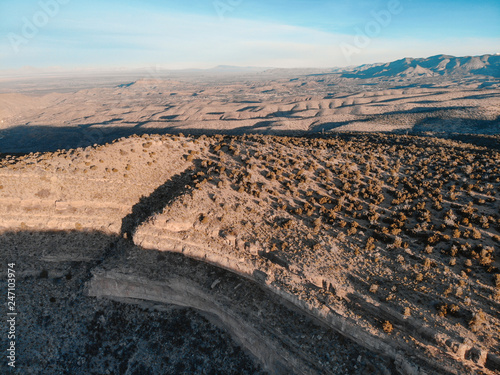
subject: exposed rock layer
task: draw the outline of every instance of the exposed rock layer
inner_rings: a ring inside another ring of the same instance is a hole
[[[493,373],[498,367],[498,300],[497,293],[499,221],[498,212],[499,152],[451,141],[415,137],[347,136],[323,139],[264,137],[167,137],[149,136],[123,139],[111,145],[1,160],[0,225],[3,231],[94,230],[131,240],[143,249],[177,252],[231,271],[261,285],[269,293],[279,296],[274,309],[283,301],[371,351],[389,356],[397,370],[404,374],[457,373]],[[210,280],[209,287],[191,283],[189,276],[172,278],[147,259],[148,250],[126,250],[117,258],[99,255],[89,287],[91,295],[185,305],[217,316],[219,321],[272,372],[287,371],[302,373],[318,371],[312,364],[321,351],[302,351],[300,342],[270,329],[278,318],[266,320],[266,315],[251,314],[262,305],[238,309],[228,291],[219,294],[225,279]],[[45,262],[68,262],[92,260],[96,256],[69,245],[67,252],[41,255]],[[281,323],[283,327],[297,320],[297,316]],[[380,372],[389,367],[380,362]]]

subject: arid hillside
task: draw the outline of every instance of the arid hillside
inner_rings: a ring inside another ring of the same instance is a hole
[[[0,92],[0,152],[23,152],[50,151],[104,144],[118,138],[135,134],[231,134],[314,135],[348,131],[373,132],[387,132],[399,134],[421,134],[429,131],[439,135],[464,134],[496,135],[500,133],[500,84],[498,76],[498,56],[459,58],[448,56],[438,56],[428,59],[406,59],[390,63],[358,67],[350,70],[270,69],[259,71],[231,71],[224,73],[214,70],[196,72],[148,71],[106,76],[99,75],[38,77],[31,79],[0,79],[3,88]]]
[[[109,299],[143,306],[184,306],[203,312],[227,332],[269,373],[394,374],[494,374],[500,370],[499,332],[500,282],[499,260],[500,238],[500,153],[497,149],[428,136],[340,133],[333,135],[298,137],[259,135],[169,136],[149,135],[126,137],[100,146],[18,156],[3,155],[0,164],[0,221],[2,257],[19,258],[20,278],[35,291],[42,281],[58,279],[78,270],[85,287],[67,286],[77,301]],[[56,239],[94,238],[96,246],[54,246]],[[112,352],[109,363],[132,363],[130,357]],[[29,236],[39,237],[40,253],[35,246],[23,246]],[[192,263],[172,253],[178,253],[202,263]],[[332,356],[331,345],[340,347],[337,357]],[[498,143],[498,136],[490,136],[490,143]],[[47,312],[62,313],[49,305]],[[159,363],[150,373],[160,373]]]

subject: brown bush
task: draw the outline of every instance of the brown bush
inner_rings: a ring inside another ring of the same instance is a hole
[[[390,334],[393,330],[393,325],[388,321],[384,321],[382,325],[382,328],[385,333]]]
[[[479,310],[478,312],[474,314],[472,319],[468,322],[469,327],[473,332],[477,332],[478,331],[487,323],[486,316],[482,310]]]

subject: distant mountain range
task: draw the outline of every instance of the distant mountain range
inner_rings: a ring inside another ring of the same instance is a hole
[[[462,57],[457,57],[446,55],[439,55],[426,58],[406,58],[389,63],[369,64],[364,65],[343,71],[342,76],[350,78],[404,77],[413,78],[421,77],[450,76],[483,75],[500,78],[500,55],[489,55]]]
[[[321,75],[328,75],[333,74],[348,78],[360,78],[364,79],[390,77],[412,78],[450,76],[461,77],[479,75],[489,77],[500,78],[500,54],[488,54],[480,56],[456,57],[449,55],[438,55],[426,58],[406,58],[386,63],[365,64],[360,66],[338,67],[330,69],[318,68],[279,68],[244,66],[220,65],[212,68],[204,69],[200,68],[170,69],[159,66],[138,68],[118,68],[112,69],[72,68],[51,67],[47,68],[23,67],[18,69],[0,70],[0,78],[53,77],[58,76],[127,77],[127,79],[147,77],[152,77],[156,78],[169,76],[173,74],[183,74],[220,75],[264,73],[269,75],[274,74]]]

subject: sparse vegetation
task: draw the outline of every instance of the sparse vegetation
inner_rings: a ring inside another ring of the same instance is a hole
[[[388,321],[384,321],[382,325],[382,329],[383,329],[385,333],[389,334],[393,331],[393,327],[391,323]]]
[[[487,306],[500,299],[500,272],[497,267],[500,232],[500,216],[497,212],[500,182],[499,155],[497,151],[430,137],[398,136],[383,134],[358,134],[319,138],[284,137],[255,135],[199,137],[196,144],[189,139],[168,137],[168,147],[162,144],[162,137],[139,138],[135,156],[128,146],[119,145],[128,152],[108,163],[99,153],[85,160],[88,179],[118,180],[132,190],[150,178],[155,179],[150,188],[156,200],[147,200],[155,209],[150,220],[139,223],[145,228],[155,228],[156,222],[187,216],[169,236],[189,251],[190,243],[203,243],[203,251],[212,251],[225,262],[224,268],[236,261],[241,269],[261,270],[266,276],[264,282],[316,308],[334,309],[341,305],[351,319],[363,319],[364,326],[393,333],[393,323],[398,329],[391,339],[409,340],[408,333],[400,322],[365,314],[364,307],[394,312],[408,324],[428,324],[449,335],[464,329],[482,339],[481,332],[485,329],[491,342],[498,343],[500,339],[488,322],[499,323]],[[63,169],[74,173],[70,176],[84,176],[82,168],[74,171],[70,159],[55,162],[54,157],[41,166],[61,177]],[[172,155],[178,158],[174,175],[182,176],[178,195],[169,199]],[[90,199],[100,202],[111,197],[96,191]],[[2,181],[2,195],[12,191],[12,184]],[[83,231],[83,225],[72,220],[68,228]],[[33,193],[39,201],[48,197],[37,188]],[[2,166],[25,167],[18,161],[13,164],[4,160]],[[60,217],[71,210],[61,203]],[[25,230],[32,222],[23,217]],[[165,220],[155,221],[162,214]],[[142,198],[136,196],[133,205]]]

